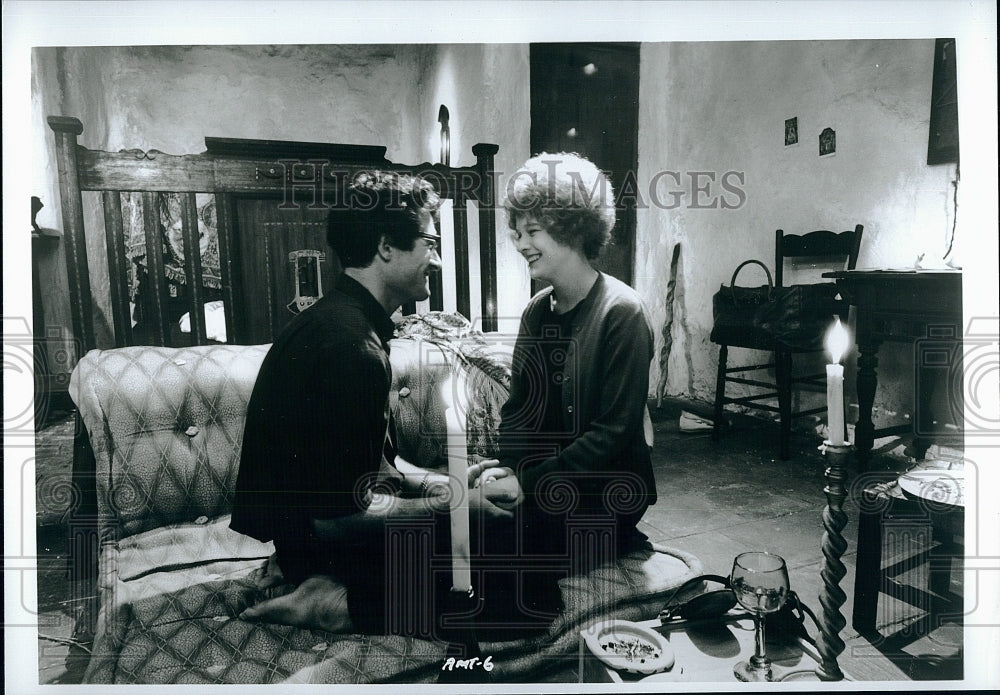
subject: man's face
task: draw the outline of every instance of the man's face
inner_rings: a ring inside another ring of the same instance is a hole
[[[432,218],[428,215],[421,229],[421,236],[416,239],[412,250],[408,251],[398,250],[394,256],[393,267],[393,288],[400,297],[402,303],[425,300],[430,296],[429,279],[430,273],[438,271],[441,267],[441,259],[438,253],[438,243],[437,232]]]

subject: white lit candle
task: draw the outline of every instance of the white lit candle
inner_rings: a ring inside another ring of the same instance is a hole
[[[459,414],[459,410],[456,406],[454,394],[461,393],[464,386],[464,380],[460,375],[461,367],[456,367],[456,375],[445,380],[443,387],[443,398],[445,406],[446,438],[450,491],[450,518],[452,561],[452,590],[466,592],[471,588],[470,549],[470,529],[467,486],[468,470],[465,424]]]
[[[827,378],[827,388],[828,438],[829,443],[835,445],[843,445],[847,443],[844,437],[844,396],[843,391],[844,369],[840,362],[849,345],[849,335],[838,318],[828,334],[826,340],[826,347],[832,358],[832,363],[826,366]]]

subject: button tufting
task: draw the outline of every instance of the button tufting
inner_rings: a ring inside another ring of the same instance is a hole
[[[198,427],[192,425],[185,430],[185,434],[190,437],[196,436],[200,431]]]
[[[186,364],[186,360],[182,359],[176,359],[175,358],[174,363],[179,366],[182,366]]]

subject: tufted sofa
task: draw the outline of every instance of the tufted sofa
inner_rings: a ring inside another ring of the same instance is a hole
[[[95,458],[99,532],[98,607],[92,656],[84,678],[87,683],[247,683],[314,682],[329,683],[434,682],[447,645],[398,635],[341,635],[239,620],[240,611],[260,598],[247,575],[264,564],[274,547],[230,531],[228,521],[238,467],[246,405],[267,346],[212,345],[186,348],[134,347],[88,352],[73,371],[70,389],[89,436]],[[635,620],[653,617],[669,591],[702,570],[697,559],[681,552],[650,546],[561,584],[566,608],[545,634],[481,646],[495,664],[493,680],[530,680],[575,653],[578,631],[601,615]],[[440,466],[443,420],[438,387],[446,368],[443,348],[413,339],[395,339],[392,348],[394,379],[392,399],[400,426],[400,451],[422,465]],[[485,395],[470,415],[470,447],[487,455],[502,391],[483,389]]]

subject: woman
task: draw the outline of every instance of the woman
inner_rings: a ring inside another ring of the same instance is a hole
[[[614,195],[608,179],[589,161],[574,154],[541,154],[528,160],[509,180],[505,205],[513,244],[527,262],[531,279],[551,284],[533,297],[523,313],[513,357],[511,394],[501,413],[498,458],[479,463],[477,485],[487,485],[486,496],[500,504],[514,498],[519,520],[519,555],[529,569],[533,557],[545,557],[544,572],[520,588],[529,588],[543,607],[558,607],[555,580],[569,572],[583,572],[624,552],[644,537],[635,528],[647,507],[657,500],[644,424],[653,336],[639,297],[629,286],[595,269],[592,263],[608,240],[615,220]]]

